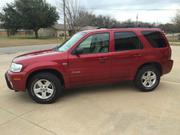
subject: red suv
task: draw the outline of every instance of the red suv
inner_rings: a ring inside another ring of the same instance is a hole
[[[132,80],[137,88],[145,92],[154,90],[158,86],[161,76],[170,72],[172,68],[173,62],[171,59],[171,49],[167,40],[164,34],[160,29],[140,28],[124,28],[120,29],[100,29],[80,32],[71,37],[70,39],[61,45],[49,50],[38,51],[22,55],[17,57],[13,60],[10,68],[5,75],[8,87],[16,91],[23,91],[27,90],[31,98],[38,103],[50,103],[56,100],[59,95],[61,94],[63,89],[99,84],[116,83],[121,81]]]

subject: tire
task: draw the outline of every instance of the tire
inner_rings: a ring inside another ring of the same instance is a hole
[[[28,93],[31,98],[36,102],[42,104],[47,104],[55,102],[56,100],[62,92],[62,86],[60,81],[59,78],[54,75],[50,73],[40,73],[35,75],[31,78],[30,79],[28,83]]]
[[[144,92],[148,92],[152,91],[159,85],[160,79],[160,71],[156,68],[153,66],[145,66],[141,68],[138,72],[136,76],[134,81],[135,87]]]

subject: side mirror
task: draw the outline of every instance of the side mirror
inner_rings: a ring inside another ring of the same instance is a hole
[[[77,55],[82,54],[84,50],[84,48],[76,48],[72,53],[72,54]]]

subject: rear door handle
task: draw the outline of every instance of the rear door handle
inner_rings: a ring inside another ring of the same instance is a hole
[[[98,58],[100,63],[105,63],[108,58],[106,57],[102,57]]]

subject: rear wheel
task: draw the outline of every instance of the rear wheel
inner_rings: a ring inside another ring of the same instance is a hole
[[[160,80],[160,73],[158,69],[152,66],[145,66],[141,68],[137,74],[135,79],[134,82],[136,87],[142,91],[146,92],[154,90],[159,84]]]
[[[30,96],[35,102],[45,104],[51,103],[55,101],[58,97],[62,91],[62,88],[60,80],[54,75],[50,73],[41,73],[37,74],[30,79],[28,85],[28,92]]]

